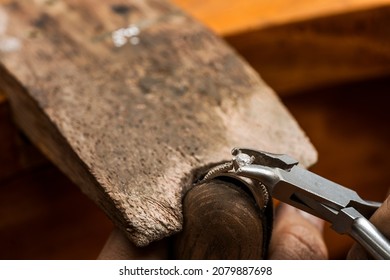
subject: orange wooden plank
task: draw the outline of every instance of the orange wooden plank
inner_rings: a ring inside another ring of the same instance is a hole
[[[329,0],[297,0],[293,1],[281,0],[243,0],[228,1],[223,0],[203,1],[193,0],[171,0],[177,5],[202,22],[219,34],[224,36],[249,30],[256,29],[298,21],[324,16],[351,12],[363,9],[368,9],[390,4],[390,0],[353,0],[349,1]]]

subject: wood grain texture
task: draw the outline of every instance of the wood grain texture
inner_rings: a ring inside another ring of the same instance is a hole
[[[386,109],[389,99],[390,84],[388,79],[384,79],[329,88],[285,97],[283,101],[313,142],[319,153],[319,161],[313,167],[312,171],[337,182],[355,189],[364,198],[377,201],[383,200],[389,187],[390,175],[390,151],[387,147],[390,140],[390,132],[387,128],[390,117],[390,111]],[[48,172],[34,169],[14,177],[15,183],[0,181],[0,259],[92,259],[96,257],[104,242],[112,229],[109,220],[95,207],[58,171]],[[331,259],[344,259],[353,240],[347,236],[337,234],[325,225],[325,239]],[[11,224],[9,213],[13,213],[13,221]]]
[[[218,34],[222,36],[227,36],[270,27],[271,26],[284,25],[300,21],[312,20],[318,18],[364,10],[385,6],[390,4],[390,0],[351,0],[347,1],[331,0],[296,0],[293,2],[286,0],[248,0],[244,1],[236,0],[232,0],[228,3],[224,0],[203,1],[191,0],[171,0],[176,4],[194,17],[208,26]]]
[[[93,200],[104,209],[117,226],[121,228],[134,243],[141,246],[179,231],[182,225],[181,198],[191,183],[193,170],[204,165],[228,159],[230,150],[233,146],[246,146],[268,151],[288,153],[297,158],[305,165],[311,165],[316,160],[316,153],[306,137],[272,91],[236,53],[212,33],[171,5],[162,1],[134,1],[118,6],[117,1],[69,1],[2,1],[0,10],[4,18],[3,35],[14,43],[0,53],[0,88],[8,95],[16,122],[39,149],[79,186]],[[113,45],[112,34],[120,28],[128,28],[131,23],[139,28],[138,42],[128,43],[120,47]]]
[[[325,16],[297,22],[250,31],[226,37],[227,41],[239,51],[262,76],[267,83],[278,93],[282,95],[295,93],[323,87],[360,81],[390,76],[390,18],[390,5],[377,8]]]
[[[183,231],[176,236],[175,257],[181,259],[266,259],[272,225],[272,205],[256,205],[253,196],[236,182],[230,182],[222,180],[214,180],[197,186],[191,189],[186,195],[183,202],[183,210],[184,220]]]
[[[314,90],[319,87],[379,78],[390,75],[389,60],[390,38],[388,29],[390,0],[360,0],[344,1],[302,0],[294,1],[293,6],[289,0],[269,0],[261,1],[253,0],[241,1],[233,0],[227,5],[224,0],[206,1],[184,0],[172,0],[177,4],[223,37],[244,56],[261,75],[266,82],[280,95],[286,95],[305,90]]]

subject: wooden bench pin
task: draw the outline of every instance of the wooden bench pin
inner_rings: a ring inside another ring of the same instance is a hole
[[[217,181],[191,188],[195,171],[202,167],[225,160],[232,147],[245,146],[276,152],[287,152],[308,166],[316,160],[316,152],[297,124],[272,91],[248,65],[229,46],[199,23],[168,2],[153,0],[137,1],[125,4],[118,10],[117,1],[106,0],[98,2],[64,0],[60,1],[1,1],[0,12],[3,17],[2,39],[9,38],[14,44],[0,50],[0,90],[6,94],[16,123],[38,148],[87,194],[137,246],[143,246],[180,232],[184,226],[185,237],[179,255],[184,258],[256,258],[261,256],[262,240],[255,240],[262,232],[261,218],[250,196],[233,183]],[[214,235],[227,224],[234,234],[222,242]],[[244,214],[253,228],[241,223],[234,216]],[[202,232],[199,240],[192,236],[199,226]],[[200,225],[193,224],[194,217],[199,218]],[[238,248],[246,248],[241,255]]]

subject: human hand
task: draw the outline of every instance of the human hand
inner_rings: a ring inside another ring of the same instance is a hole
[[[390,194],[381,206],[373,215],[370,219],[371,223],[376,226],[379,231],[386,237],[390,240]],[[364,249],[361,245],[355,243],[348,253],[347,259],[370,259],[371,257]]]
[[[326,259],[329,257],[322,233],[324,225],[324,221],[312,215],[284,203],[280,203],[276,211],[273,231],[269,249],[269,258],[271,259],[288,260],[286,259],[295,260]]]
[[[327,250],[322,235],[323,221],[313,216],[303,212],[291,206],[281,203],[276,210],[274,227],[269,250],[269,255],[270,259],[327,259]],[[164,240],[154,243],[144,248],[139,248],[130,243],[120,230],[114,229],[101,252],[98,258],[101,259],[167,259],[169,256],[169,243]]]
[[[269,259],[327,259],[328,255],[322,233],[324,222],[313,216],[281,202],[276,210],[273,232],[269,248]],[[116,228],[112,233],[101,253],[99,258],[104,259],[166,259],[169,255],[169,244],[164,240],[155,243],[145,248],[138,248],[129,242],[125,236]],[[370,220],[386,237],[390,237],[390,196],[389,196],[379,209],[376,211]],[[368,259],[370,257],[360,245],[354,245],[351,249],[348,255],[348,259]]]
[[[323,221],[313,216],[287,205],[282,205],[276,214],[273,236],[271,240],[270,249],[270,259],[327,259],[327,252],[322,237],[322,233]],[[390,239],[390,194],[378,210],[374,213],[370,220],[384,236]],[[347,259],[370,259],[372,258],[361,245],[357,243],[353,245],[348,254]],[[305,222],[300,215],[307,219]]]

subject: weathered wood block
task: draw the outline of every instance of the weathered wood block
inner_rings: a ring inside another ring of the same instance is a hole
[[[15,121],[37,147],[80,187],[92,199],[96,202],[136,245],[144,245],[179,231],[182,226],[181,202],[183,195],[191,186],[194,171],[206,165],[228,159],[231,148],[235,146],[246,146],[258,149],[287,153],[301,160],[304,165],[312,164],[316,158],[316,152],[297,124],[272,91],[248,65],[227,45],[204,27],[167,2],[150,0],[118,5],[116,1],[67,1],[3,1],[0,7],[3,34],[0,43],[0,89],[6,93],[12,106]]]

